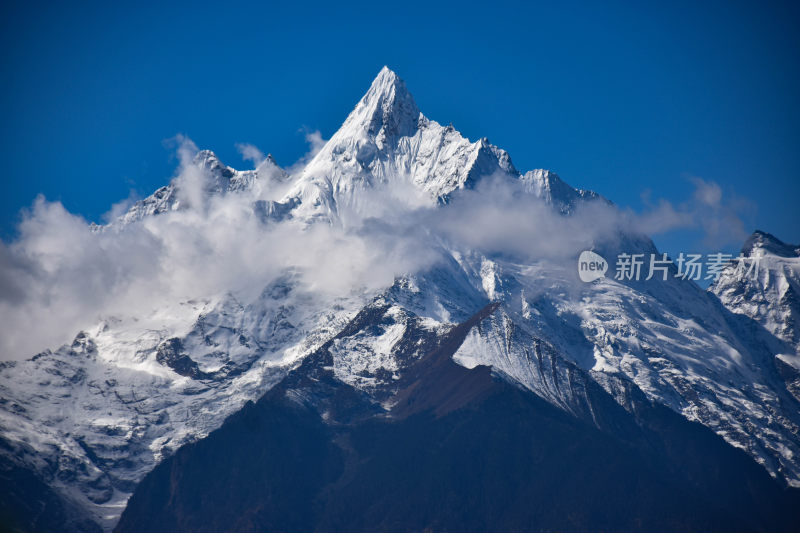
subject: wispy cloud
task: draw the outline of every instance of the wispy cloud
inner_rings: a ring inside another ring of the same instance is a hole
[[[290,174],[295,174],[301,172],[308,162],[316,156],[325,145],[327,141],[323,139],[320,131],[316,130],[309,130],[304,128],[299,131],[304,132],[305,140],[309,148],[306,154],[287,169]]]
[[[109,223],[115,220],[127,212],[136,201],[140,200],[140,197],[135,190],[131,189],[127,198],[113,204],[109,210],[101,216],[104,223]]]
[[[693,176],[688,176],[688,181],[693,185],[693,190],[689,198],[676,204],[662,199],[656,202],[649,199],[649,191],[642,197],[648,209],[641,213],[632,215],[642,232],[649,235],[657,235],[679,229],[692,229],[698,232],[700,244],[706,247],[715,248],[741,244],[748,235],[746,219],[751,217],[755,210],[754,204],[730,193],[726,194],[718,183]]]
[[[256,168],[265,160],[265,156],[262,151],[258,149],[255,145],[247,143],[238,143],[236,146],[244,161],[251,161]]]

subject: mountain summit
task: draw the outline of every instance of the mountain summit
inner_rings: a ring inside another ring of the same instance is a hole
[[[524,176],[515,168],[508,153],[483,138],[473,142],[463,136],[452,126],[442,126],[421,113],[404,81],[388,67],[383,68],[341,126],[294,178],[285,195],[271,200],[268,211],[308,222],[322,219],[339,225],[351,215],[371,214],[371,205],[365,198],[365,192],[390,188],[396,193],[400,189],[413,203],[433,205],[447,202],[454,191],[473,188],[483,177],[500,176],[519,181],[521,188],[557,206],[565,213],[571,211],[579,201],[598,197],[594,192],[573,189],[554,173],[544,170],[534,170]],[[202,171],[206,173],[209,193],[216,194],[257,187],[266,175],[278,175],[280,182],[287,182],[285,171],[264,163],[255,171],[237,171],[222,164],[212,152],[203,149],[197,156]],[[149,214],[162,213],[180,208],[177,191],[181,185],[174,183],[135,205],[122,219],[123,224],[138,220]]]
[[[357,130],[362,130],[380,145],[384,144],[387,140],[412,136],[418,127],[421,114],[412,96],[408,91],[404,82],[399,76],[387,67],[383,67],[367,92],[343,124],[342,131],[353,132]]]
[[[287,196],[300,199],[297,215],[301,217],[335,219],[344,212],[362,209],[362,191],[392,184],[404,184],[417,191],[431,204],[444,201],[456,190],[473,187],[482,177],[493,175],[520,176],[507,153],[483,139],[471,142],[450,126],[444,127],[421,114],[405,84],[393,71],[384,67],[341,127],[304,169],[295,187]]]

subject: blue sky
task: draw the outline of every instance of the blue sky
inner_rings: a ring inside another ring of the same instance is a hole
[[[234,144],[250,142],[288,166],[307,150],[303,131],[320,130],[326,139],[335,131],[385,63],[403,77],[425,115],[442,123],[451,123],[471,140],[484,136],[508,151],[518,169],[550,168],[572,185],[594,189],[621,205],[644,210],[643,196],[679,204],[693,193],[692,176],[720,184],[725,200],[739,210],[748,231],[759,227],[788,242],[800,242],[800,36],[797,31],[800,9],[787,3],[722,2],[619,3],[547,2],[522,6],[500,2],[438,4],[430,2],[344,4],[258,5],[229,1],[221,5],[194,3],[143,6],[131,3],[33,4],[5,5],[0,22],[3,43],[0,142],[4,170],[0,237],[11,239],[20,213],[40,193],[91,220],[99,220],[112,204],[134,192],[145,196],[168,181],[177,163],[163,141],[181,133],[217,153],[229,165],[245,168]],[[656,238],[658,245],[669,251],[697,248],[698,232],[682,231]]]

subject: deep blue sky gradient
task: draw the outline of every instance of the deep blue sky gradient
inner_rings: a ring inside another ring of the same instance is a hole
[[[4,168],[0,237],[11,239],[19,212],[39,193],[94,221],[133,190],[143,197],[168,181],[177,163],[163,141],[182,132],[236,168],[245,168],[234,143],[249,141],[288,166],[307,150],[302,129],[319,129],[327,139],[338,127],[385,63],[405,79],[425,115],[444,124],[451,123],[471,140],[484,136],[508,151],[519,170],[544,167],[555,170],[571,185],[594,189],[621,205],[641,209],[643,192],[678,203],[692,193],[689,175],[721,183],[725,192],[756,206],[747,218],[748,230],[762,228],[789,242],[800,242],[800,13],[797,3],[742,2],[552,2],[515,5],[503,2],[370,2],[358,6],[338,3],[250,4],[241,2],[144,4],[106,2],[5,4],[0,19],[2,62],[0,149]],[[666,250],[692,246],[690,231],[657,240]]]

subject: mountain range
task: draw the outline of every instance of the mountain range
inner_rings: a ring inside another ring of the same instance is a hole
[[[285,260],[262,286],[218,291],[164,304],[143,316],[104,316],[76,334],[73,341],[23,360],[0,362],[0,518],[11,531],[91,531],[530,530],[535,531],[732,530],[791,531],[800,511],[800,249],[757,230],[743,246],[742,257],[759,265],[751,277],[732,261],[707,291],[670,268],[664,278],[618,280],[610,273],[588,284],[578,280],[577,257],[585,249],[609,259],[623,253],[659,254],[650,237],[640,234],[613,203],[595,192],[573,188],[550,170],[517,171],[507,153],[484,138],[474,142],[422,115],[401,78],[385,67],[336,133],[303,164],[284,170],[269,156],[251,170],[234,170],[208,150],[194,151],[178,177],[106,225],[92,227],[93,234],[112,239],[172,224],[188,216],[230,225],[229,210],[238,208],[262,232],[302,240],[303,261]],[[350,278],[340,267],[341,251],[361,253],[376,265]],[[309,270],[335,273],[310,280]]]

